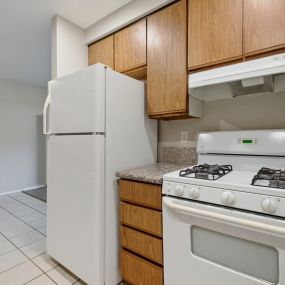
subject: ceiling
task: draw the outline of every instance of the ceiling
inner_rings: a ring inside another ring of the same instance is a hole
[[[52,19],[54,15],[59,15],[67,19],[85,29],[114,11],[131,1],[132,0],[0,0],[0,78],[11,79],[42,86],[46,86],[51,76],[51,37]]]

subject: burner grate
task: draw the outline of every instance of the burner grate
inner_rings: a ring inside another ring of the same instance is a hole
[[[189,168],[181,170],[179,173],[180,176],[183,177],[200,179],[209,180],[217,180],[231,171],[232,171],[232,166],[230,165],[220,165],[216,164],[216,165],[205,164],[201,164],[201,165],[194,166],[193,168]]]
[[[252,181],[251,185],[258,186],[267,187],[271,187],[276,188],[285,189],[285,170],[277,169],[273,169],[265,167],[264,167],[259,170],[259,171],[254,177]]]

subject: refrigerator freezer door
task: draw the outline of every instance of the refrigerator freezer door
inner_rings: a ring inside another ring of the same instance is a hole
[[[54,134],[69,133],[84,133],[105,132],[105,73],[106,67],[101,64],[96,64],[85,69],[58,79],[51,82],[50,86],[50,92],[51,96],[50,101],[50,126],[49,133]]]
[[[48,193],[47,202],[48,207],[47,224],[47,253],[87,283],[91,285],[96,284],[103,284],[104,280],[104,178],[105,137],[101,135],[60,135],[48,137],[48,174],[47,178],[48,188]]]

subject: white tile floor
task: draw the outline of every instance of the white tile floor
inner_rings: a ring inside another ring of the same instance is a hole
[[[46,254],[46,203],[32,197],[23,193],[15,193],[17,194],[4,195],[0,196],[0,285],[52,285],[56,284],[61,285],[66,285],[75,284],[79,285],[85,284],[74,275],[65,269],[50,257]]]

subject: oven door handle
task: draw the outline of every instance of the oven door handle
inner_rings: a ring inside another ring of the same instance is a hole
[[[233,217],[228,215],[224,215],[219,213],[215,213],[210,211],[192,208],[185,206],[179,205],[173,201],[173,199],[164,196],[163,200],[166,207],[176,212],[197,217],[200,217],[219,222],[223,222],[232,225],[243,227],[262,232],[280,236],[285,237],[285,228],[266,224],[242,218]]]

